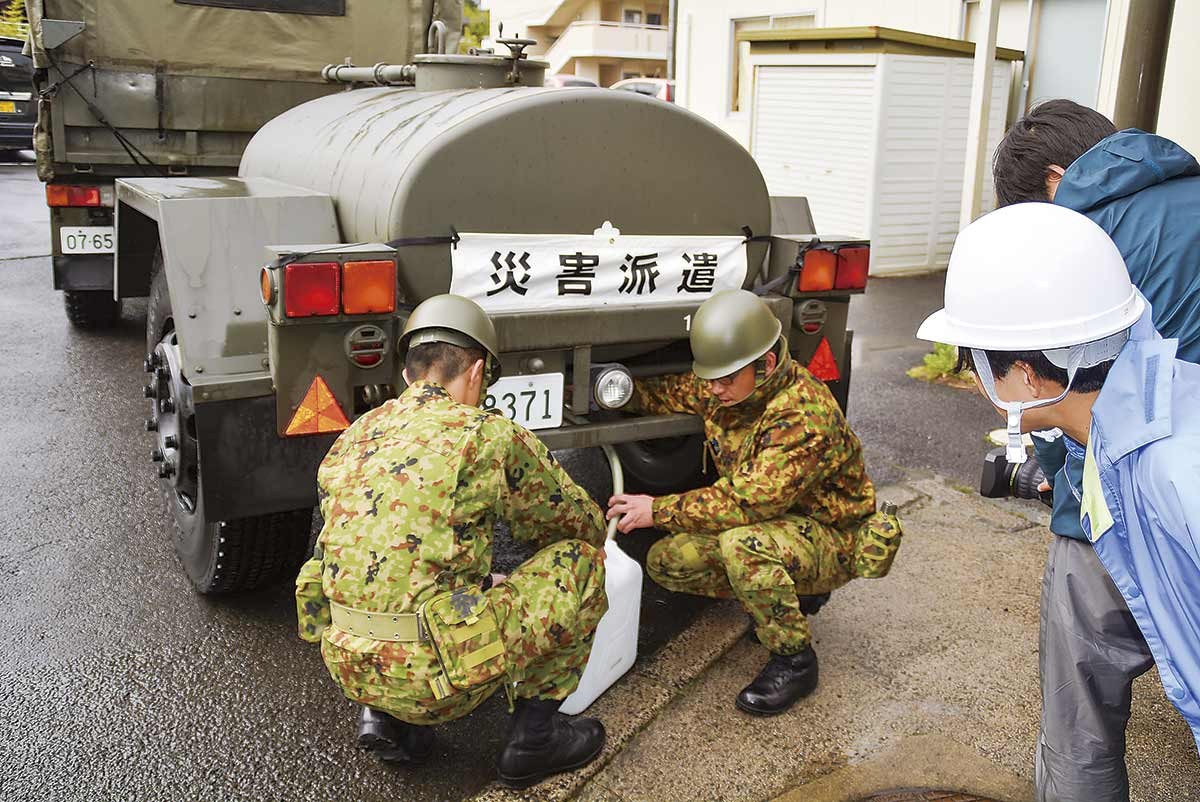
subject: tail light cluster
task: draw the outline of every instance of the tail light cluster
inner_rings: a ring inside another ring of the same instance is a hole
[[[112,207],[114,200],[114,191],[112,186],[83,185],[49,184],[45,187],[47,205],[51,207]]]
[[[364,261],[291,263],[284,268],[281,289],[275,286],[275,277],[271,270],[264,269],[261,275],[263,303],[270,305],[275,302],[277,292],[282,292],[284,315],[289,318],[390,313],[396,309],[396,263],[393,259]]]
[[[835,290],[863,290],[867,283],[870,258],[870,247],[863,245],[844,245],[836,248],[817,247],[809,249],[804,254],[796,288],[801,292],[819,292]]]

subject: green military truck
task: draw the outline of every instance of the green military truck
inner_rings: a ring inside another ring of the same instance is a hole
[[[528,40],[500,39],[497,52],[446,53],[447,26],[431,4],[345,4],[331,0],[288,3],[290,15],[267,10],[270,0],[113,1],[147,17],[143,27],[103,26],[95,3],[72,3],[93,14],[91,48],[140,52],[160,19],[205,14],[203,25],[232,38],[208,37],[206,63],[222,65],[222,75],[191,111],[216,122],[239,120],[215,137],[229,150],[222,163],[195,159],[202,133],[184,110],[97,125],[105,91],[58,111],[62,87],[44,101],[38,151],[52,178],[77,162],[57,140],[63,114],[99,142],[130,141],[168,174],[133,175],[128,164],[111,164],[113,249],[110,279],[113,299],[148,295],[146,372],[153,460],[187,574],[203,593],[246,589],[292,573],[307,546],[318,461],[350,420],[396,395],[400,381],[396,342],[408,314],[419,301],[447,290],[471,297],[491,313],[499,334],[504,376],[488,390],[488,404],[537,432],[552,449],[616,444],[631,480],[655,491],[699,476],[703,460],[700,421],[687,415],[645,416],[622,412],[635,378],[689,369],[688,328],[698,305],[720,288],[755,287],[786,327],[793,353],[832,386],[843,405],[850,376],[849,298],[867,284],[868,247],[865,242],[816,238],[804,199],[771,199],[750,154],[720,130],[678,106],[629,93],[586,88],[544,89],[544,64],[523,56]],[[92,60],[91,51],[49,46],[42,14],[34,14],[44,81],[52,87]],[[207,82],[170,62],[122,75],[130,86],[162,85],[170,97],[174,79]],[[387,60],[364,46],[358,36],[391,42]],[[159,118],[170,141],[153,150]],[[285,65],[292,71],[275,81],[262,71]],[[290,43],[273,56],[272,35]]]

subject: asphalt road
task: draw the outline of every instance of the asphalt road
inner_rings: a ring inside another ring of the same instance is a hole
[[[149,462],[141,366],[145,304],[128,302],[118,328],[104,334],[75,333],[65,320],[46,257],[23,258],[30,236],[10,237],[10,220],[33,232],[44,210],[31,165],[0,168],[0,354],[0,577],[0,604],[6,612],[0,631],[0,732],[7,764],[0,786],[3,799],[74,800],[108,799],[455,800],[488,781],[507,726],[503,705],[493,699],[480,714],[439,729],[439,747],[429,766],[412,772],[382,766],[353,748],[354,707],[337,693],[313,647],[297,639],[291,591],[287,586],[217,601],[194,594],[176,560]],[[883,482],[913,471],[936,471],[968,484],[975,482],[983,432],[995,423],[983,401],[966,393],[915,383],[902,374],[926,349],[910,338],[916,322],[940,302],[940,277],[876,282],[851,308],[858,339],[850,418],[867,446],[870,470]],[[666,594],[647,582],[640,647],[647,654],[687,624],[704,602]],[[596,453],[580,453],[564,460],[590,490],[606,494],[603,463]],[[644,531],[627,545],[640,558],[655,535]]]

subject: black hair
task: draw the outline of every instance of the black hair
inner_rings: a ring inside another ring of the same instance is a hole
[[[1027,364],[1035,375],[1044,380],[1053,381],[1066,388],[1068,381],[1068,371],[1051,363],[1042,351],[995,351],[989,350],[984,352],[994,377],[998,380],[1007,374],[1018,361]],[[1115,360],[1113,359],[1091,367],[1078,369],[1070,388],[1071,392],[1086,393],[1100,391]],[[971,349],[959,347],[955,372],[967,370],[975,372],[974,360]]]
[[[432,372],[442,383],[453,381],[466,371],[476,361],[484,358],[483,350],[479,349],[469,349],[444,342],[427,342],[410,347],[405,357],[405,368],[409,376],[414,380],[425,379]]]
[[[1011,127],[998,146],[993,159],[993,174],[998,207],[1032,201],[1050,201],[1046,189],[1046,176],[1049,165],[1056,164],[1065,169],[1098,142],[1116,132],[1116,128],[1108,118],[1096,111],[1066,99],[1056,99],[1039,103]]]

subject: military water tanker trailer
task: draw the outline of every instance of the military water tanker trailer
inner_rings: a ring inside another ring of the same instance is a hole
[[[620,91],[542,88],[545,65],[521,56],[526,40],[501,40],[509,54],[417,55],[409,65],[329,65],[322,74],[348,89],[308,101],[274,117],[247,144],[236,177],[127,178],[116,181],[116,286],[150,283],[146,395],[152,403],[153,460],[176,527],[180,555],[194,584],[204,592],[235,590],[291,574],[305,547],[316,493],[315,468],[335,438],[355,417],[395,396],[400,385],[397,337],[414,305],[447,290],[471,297],[491,313],[499,335],[504,376],[488,389],[487,404],[536,431],[552,449],[618,444],[632,481],[656,490],[695,476],[701,467],[700,422],[688,415],[642,416],[623,413],[634,377],[688,370],[688,326],[698,306],[717,289],[756,287],[785,326],[795,355],[844,390],[849,370],[844,309],[866,280],[866,243],[814,238],[803,202],[771,203],[761,174],[747,151],[715,127],[678,106]],[[790,220],[788,235],[771,237],[773,219]]]

